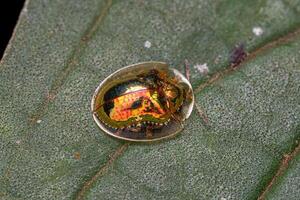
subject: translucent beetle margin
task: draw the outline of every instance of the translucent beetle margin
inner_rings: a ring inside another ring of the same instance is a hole
[[[194,97],[191,85],[187,79],[177,70],[169,67],[166,63],[160,62],[145,62],[124,67],[116,71],[100,83],[95,92],[92,99],[91,106],[93,117],[98,126],[105,132],[110,135],[117,138],[130,141],[153,141],[162,139],[173,136],[182,130],[184,125],[184,121],[189,117],[192,111],[194,102]]]

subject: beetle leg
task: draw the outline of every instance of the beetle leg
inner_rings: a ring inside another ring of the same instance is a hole
[[[190,81],[190,64],[186,58],[185,60],[185,75],[188,81]]]
[[[179,117],[174,114],[171,114],[171,116],[175,121],[179,123],[182,128],[185,126],[183,124],[182,121],[178,118]]]
[[[182,122],[178,116],[175,115],[177,114],[172,113],[170,116],[177,122],[179,123],[182,128],[184,127]],[[170,103],[167,99],[167,103],[168,109],[171,111],[169,112],[173,112],[173,108],[174,110],[173,105],[172,107]]]
[[[114,134],[114,135],[119,136],[121,135],[122,129],[118,128]]]
[[[209,124],[209,120],[207,115],[206,114],[200,106],[201,105],[199,105],[196,103],[194,104],[197,112],[199,114],[200,118],[202,118],[203,121],[205,125],[208,125]]]
[[[151,127],[147,127],[146,130],[146,138],[150,139],[151,138],[153,137],[153,128]]]

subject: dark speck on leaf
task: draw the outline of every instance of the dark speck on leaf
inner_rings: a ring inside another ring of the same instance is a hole
[[[76,160],[80,160],[81,154],[80,156],[80,152],[76,152],[74,153],[74,157]]]
[[[231,52],[229,60],[232,66],[235,67],[241,63],[247,56],[247,53],[245,49],[245,45],[241,43],[241,44],[236,45],[234,49]]]

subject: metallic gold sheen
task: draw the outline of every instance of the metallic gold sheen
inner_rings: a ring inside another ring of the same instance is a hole
[[[169,67],[166,63],[160,62],[145,62],[128,66],[120,69],[108,77],[100,83],[95,92],[92,99],[91,106],[93,117],[98,126],[105,132],[110,135],[117,138],[130,141],[153,141],[173,136],[182,130],[184,125],[184,121],[189,117],[192,111],[194,102],[194,97],[191,85],[185,77],[177,70]]]

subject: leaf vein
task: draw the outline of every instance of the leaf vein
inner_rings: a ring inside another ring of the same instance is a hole
[[[107,1],[104,7],[103,7],[98,15],[96,15],[91,24],[87,29],[81,38],[78,44],[74,49],[65,67],[61,72],[58,77],[54,80],[49,92],[48,93],[46,97],[37,110],[30,118],[30,122],[34,123],[40,118],[44,115],[50,102],[54,100],[59,90],[63,85],[65,83],[66,79],[71,73],[71,72],[75,70],[78,64],[78,58],[86,47],[88,42],[92,37],[106,17],[112,5],[112,0],[107,0]]]
[[[288,167],[291,161],[299,154],[300,150],[300,142],[290,153],[286,154],[283,155],[283,158],[275,174],[267,184],[265,188],[263,189],[261,194],[260,195],[257,200],[263,200],[265,199],[267,194],[272,188],[272,187],[280,176],[284,174]]]
[[[258,56],[268,51],[269,50],[278,46],[286,44],[296,39],[300,34],[300,27],[294,30],[294,31],[273,40],[260,47],[249,53],[245,60],[240,63],[237,65],[233,66],[231,65],[222,70],[215,73],[205,82],[199,85],[194,91],[195,95],[207,87],[214,84],[216,82],[227,75],[231,74],[232,73],[242,67],[244,63],[246,63],[252,60]]]
[[[111,155],[109,160],[101,167],[100,168],[97,173],[84,183],[82,187],[80,189],[75,198],[76,200],[80,200],[84,199],[84,196],[86,193],[99,178],[105,174],[112,165],[115,160],[122,155],[124,151],[128,148],[129,144],[130,143],[124,143],[116,149],[112,155]]]

